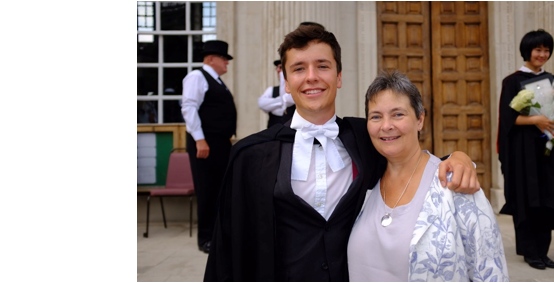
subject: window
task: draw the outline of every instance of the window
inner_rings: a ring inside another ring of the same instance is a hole
[[[204,41],[216,39],[216,2],[158,2],[137,1],[137,123],[154,123],[158,124],[171,123],[183,123],[180,104],[182,97],[182,79],[192,70],[201,68],[203,59],[200,55]]]

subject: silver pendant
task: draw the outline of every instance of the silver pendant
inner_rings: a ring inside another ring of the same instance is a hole
[[[392,218],[390,214],[388,213],[387,213],[382,217],[381,221],[381,225],[384,227],[386,227],[390,225],[392,221]]]

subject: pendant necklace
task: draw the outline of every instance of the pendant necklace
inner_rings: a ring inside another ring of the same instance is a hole
[[[381,220],[381,224],[384,228],[390,225],[392,221],[392,217],[391,215],[394,209],[402,198],[418,166],[422,156],[420,152],[420,156],[416,165],[404,189],[400,197],[390,212],[386,212],[387,205],[386,204],[386,189],[384,181],[383,184],[383,195],[385,210],[385,214],[382,218]]]

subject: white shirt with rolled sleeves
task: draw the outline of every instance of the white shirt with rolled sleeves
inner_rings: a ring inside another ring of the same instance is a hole
[[[283,72],[279,72],[280,81],[279,92],[279,96],[275,98],[273,96],[273,87],[268,87],[263,94],[258,100],[258,106],[266,113],[270,112],[274,115],[279,116],[283,116],[285,109],[295,104],[291,94],[285,92],[285,82]]]

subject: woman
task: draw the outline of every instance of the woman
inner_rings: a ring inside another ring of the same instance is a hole
[[[525,63],[518,71],[506,77],[503,81],[499,110],[499,121],[497,145],[502,172],[504,176],[504,191],[506,203],[499,213],[512,215],[515,229],[516,241],[516,254],[524,256],[524,260],[532,267],[537,269],[554,268],[554,262],[547,255],[551,240],[551,231],[554,225],[554,154],[545,157],[544,151],[547,140],[543,136],[544,131],[554,132],[554,121],[549,121],[547,117],[541,115],[533,116],[525,116],[512,109],[509,105],[512,100],[522,88],[520,83],[547,73],[542,68],[550,57],[553,46],[553,37],[543,29],[527,33],[520,42],[520,51]]]
[[[418,90],[404,75],[395,72],[380,74],[370,86],[366,95],[366,107],[367,127],[374,146],[387,160],[386,170],[377,185],[367,193],[364,205],[351,233],[348,246],[348,266],[351,281],[508,281],[508,274],[501,237],[496,219],[491,207],[482,190],[472,195],[456,193],[441,186],[438,176],[438,166],[441,161],[427,151],[422,151],[418,141],[418,134],[424,123],[424,112],[422,100]],[[376,262],[375,258],[383,259]]]

